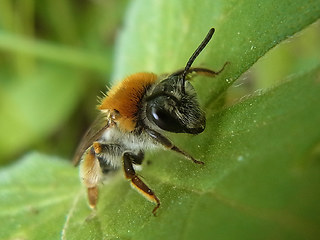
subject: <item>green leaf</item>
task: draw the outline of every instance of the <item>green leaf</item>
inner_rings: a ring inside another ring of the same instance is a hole
[[[33,153],[26,156],[11,167],[3,168],[0,172],[0,218],[1,224],[0,239],[58,239],[66,221],[65,217],[72,207],[73,201],[79,194],[79,188],[78,171],[67,163],[61,159]]]
[[[19,153],[37,140],[42,139],[47,135],[63,121],[65,120],[75,106],[80,94],[83,89],[83,85],[79,80],[82,76],[77,72],[46,65],[42,66],[31,74],[27,74],[19,79],[11,79],[8,75],[3,76],[8,82],[2,85],[3,87],[0,91],[0,110],[1,114],[0,123],[0,164],[8,161],[7,157],[11,155],[15,155]]]
[[[201,66],[219,70],[226,61],[230,62],[226,70],[213,80],[203,79],[194,82],[200,93],[201,100],[208,105],[214,104],[220,95],[243,73],[270,49],[282,41],[310,24],[320,17],[320,0],[307,1],[301,0],[288,0],[282,1],[272,0],[259,2],[250,0],[236,1],[201,1],[187,0],[182,3],[178,1],[157,1],[133,1],[126,18],[126,28],[120,36],[116,57],[114,81],[118,81],[129,74],[139,71],[150,71],[158,74],[169,73],[184,67],[188,59],[207,33],[210,28],[214,27],[216,31],[211,41],[195,62],[193,66]]]
[[[318,127],[320,119],[320,77],[320,67],[313,71],[294,78],[262,95],[253,97],[221,112],[208,119],[207,133],[188,140],[189,151],[207,163],[203,166],[196,165],[169,152],[148,156],[149,164],[144,166],[143,176],[161,199],[162,204],[156,218],[150,213],[154,205],[141,197],[136,191],[132,190],[120,171],[108,184],[101,186],[101,193],[97,211],[94,215],[87,206],[84,189],[80,190],[76,169],[58,159],[31,153],[15,165],[0,172],[1,205],[0,218],[2,224],[1,239],[25,238],[38,239],[56,239],[62,231],[63,239],[210,239],[259,239],[263,238],[296,239],[316,239],[319,235],[319,217],[320,181],[320,131]]]
[[[314,71],[291,79],[282,85],[260,96],[256,96],[223,111],[213,117],[209,117],[206,134],[188,140],[188,149],[207,164],[203,167],[199,166],[180,158],[172,153],[160,154],[148,158],[151,162],[142,173],[147,182],[152,186],[162,201],[158,216],[154,218],[151,213],[154,204],[147,202],[124,182],[121,175],[101,190],[102,195],[98,207],[96,220],[100,226],[93,229],[86,224],[79,225],[79,220],[86,218],[81,214],[76,214],[70,218],[70,230],[66,232],[67,238],[76,239],[88,231],[98,233],[102,232],[104,236],[122,239],[248,239],[275,238],[284,239],[316,239],[319,234],[319,208],[316,207],[320,199],[320,164],[320,132],[319,128],[320,116],[320,77],[320,68]]]
[[[312,71],[309,65],[299,73],[293,72],[293,76],[280,85],[258,96],[253,96],[228,108],[216,110],[212,107],[217,98],[223,95],[228,86],[272,47],[319,18],[320,1],[267,1],[258,3],[254,1],[205,1],[200,3],[188,0],[179,5],[177,1],[133,1],[129,10],[126,27],[119,41],[114,79],[122,79],[125,75],[139,71],[170,72],[184,66],[188,58],[211,27],[215,27],[217,31],[212,41],[194,65],[218,69],[227,61],[231,62],[224,72],[215,79],[199,79],[195,84],[208,113],[207,128],[203,134],[188,139],[173,135],[172,140],[206,164],[202,166],[196,165],[170,152],[148,153],[141,174],[160,199],[162,203],[156,218],[151,214],[154,204],[145,200],[136,191],[132,190],[120,171],[108,184],[102,185],[97,212],[93,212],[88,208],[84,189],[80,188],[76,169],[59,160],[40,155],[30,155],[13,166],[2,170],[0,174],[1,202],[0,220],[5,230],[0,232],[1,239],[57,239],[61,233],[62,239],[262,239],[316,239],[319,235],[319,200],[320,118],[320,71],[318,61]]]

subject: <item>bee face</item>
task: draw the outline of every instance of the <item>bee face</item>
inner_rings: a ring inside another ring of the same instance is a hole
[[[181,76],[172,75],[160,82],[154,89],[151,95],[147,99],[146,115],[149,121],[150,121],[157,125],[160,129],[171,132],[180,133],[198,134],[204,131],[206,122],[205,113],[200,108],[198,102],[196,93],[192,85],[188,81],[182,82],[181,80]],[[182,84],[186,84],[183,89]]]

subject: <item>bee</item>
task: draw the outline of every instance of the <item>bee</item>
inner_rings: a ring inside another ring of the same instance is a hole
[[[135,166],[142,164],[145,150],[160,147],[176,152],[196,164],[205,164],[196,159],[175,145],[163,133],[167,132],[178,133],[198,134],[204,131],[206,123],[205,112],[200,108],[195,90],[189,81],[191,74],[198,74],[213,77],[223,71],[227,63],[220,70],[216,72],[206,68],[191,68],[192,64],[211,39],[216,29],[212,28],[190,58],[183,70],[179,70],[167,76],[158,76],[153,73],[138,73],[130,75],[109,90],[98,106],[100,113],[95,121],[86,133],[79,145],[72,162],[76,165],[80,163],[80,177],[87,190],[88,201],[91,208],[95,209],[98,199],[98,186],[104,175],[121,168],[123,169],[125,178],[129,180],[132,186],[145,197],[156,204],[152,212],[154,216],[160,205],[160,200],[155,194],[136,173]]]

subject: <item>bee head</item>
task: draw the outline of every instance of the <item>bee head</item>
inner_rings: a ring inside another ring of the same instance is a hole
[[[187,80],[184,84],[184,89],[182,88],[181,81],[181,76],[170,76],[158,84],[154,89],[150,97],[147,98],[147,104],[146,113],[148,120],[152,122],[163,130],[171,132],[196,134],[204,132],[206,120],[204,111],[201,110],[198,102],[196,93],[192,85]]]
[[[204,132],[206,120],[204,111],[201,110],[198,102],[196,93],[190,82],[186,80],[186,76],[191,72],[192,72],[191,67],[194,61],[210,40],[215,30],[213,27],[189,59],[183,71],[178,71],[162,81],[155,87],[151,95],[147,99],[147,106],[146,113],[148,120],[154,123],[163,130],[178,133],[185,133],[196,134]]]

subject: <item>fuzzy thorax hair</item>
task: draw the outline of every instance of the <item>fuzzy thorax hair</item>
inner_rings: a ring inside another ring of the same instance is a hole
[[[108,110],[112,112],[114,111],[118,113],[117,121],[120,128],[125,131],[132,131],[135,129],[137,121],[137,115],[140,109],[140,103],[146,91],[151,85],[155,83],[158,78],[156,74],[150,73],[137,73],[129,76],[109,90],[106,97],[102,100],[100,105],[97,107],[102,111]]]

